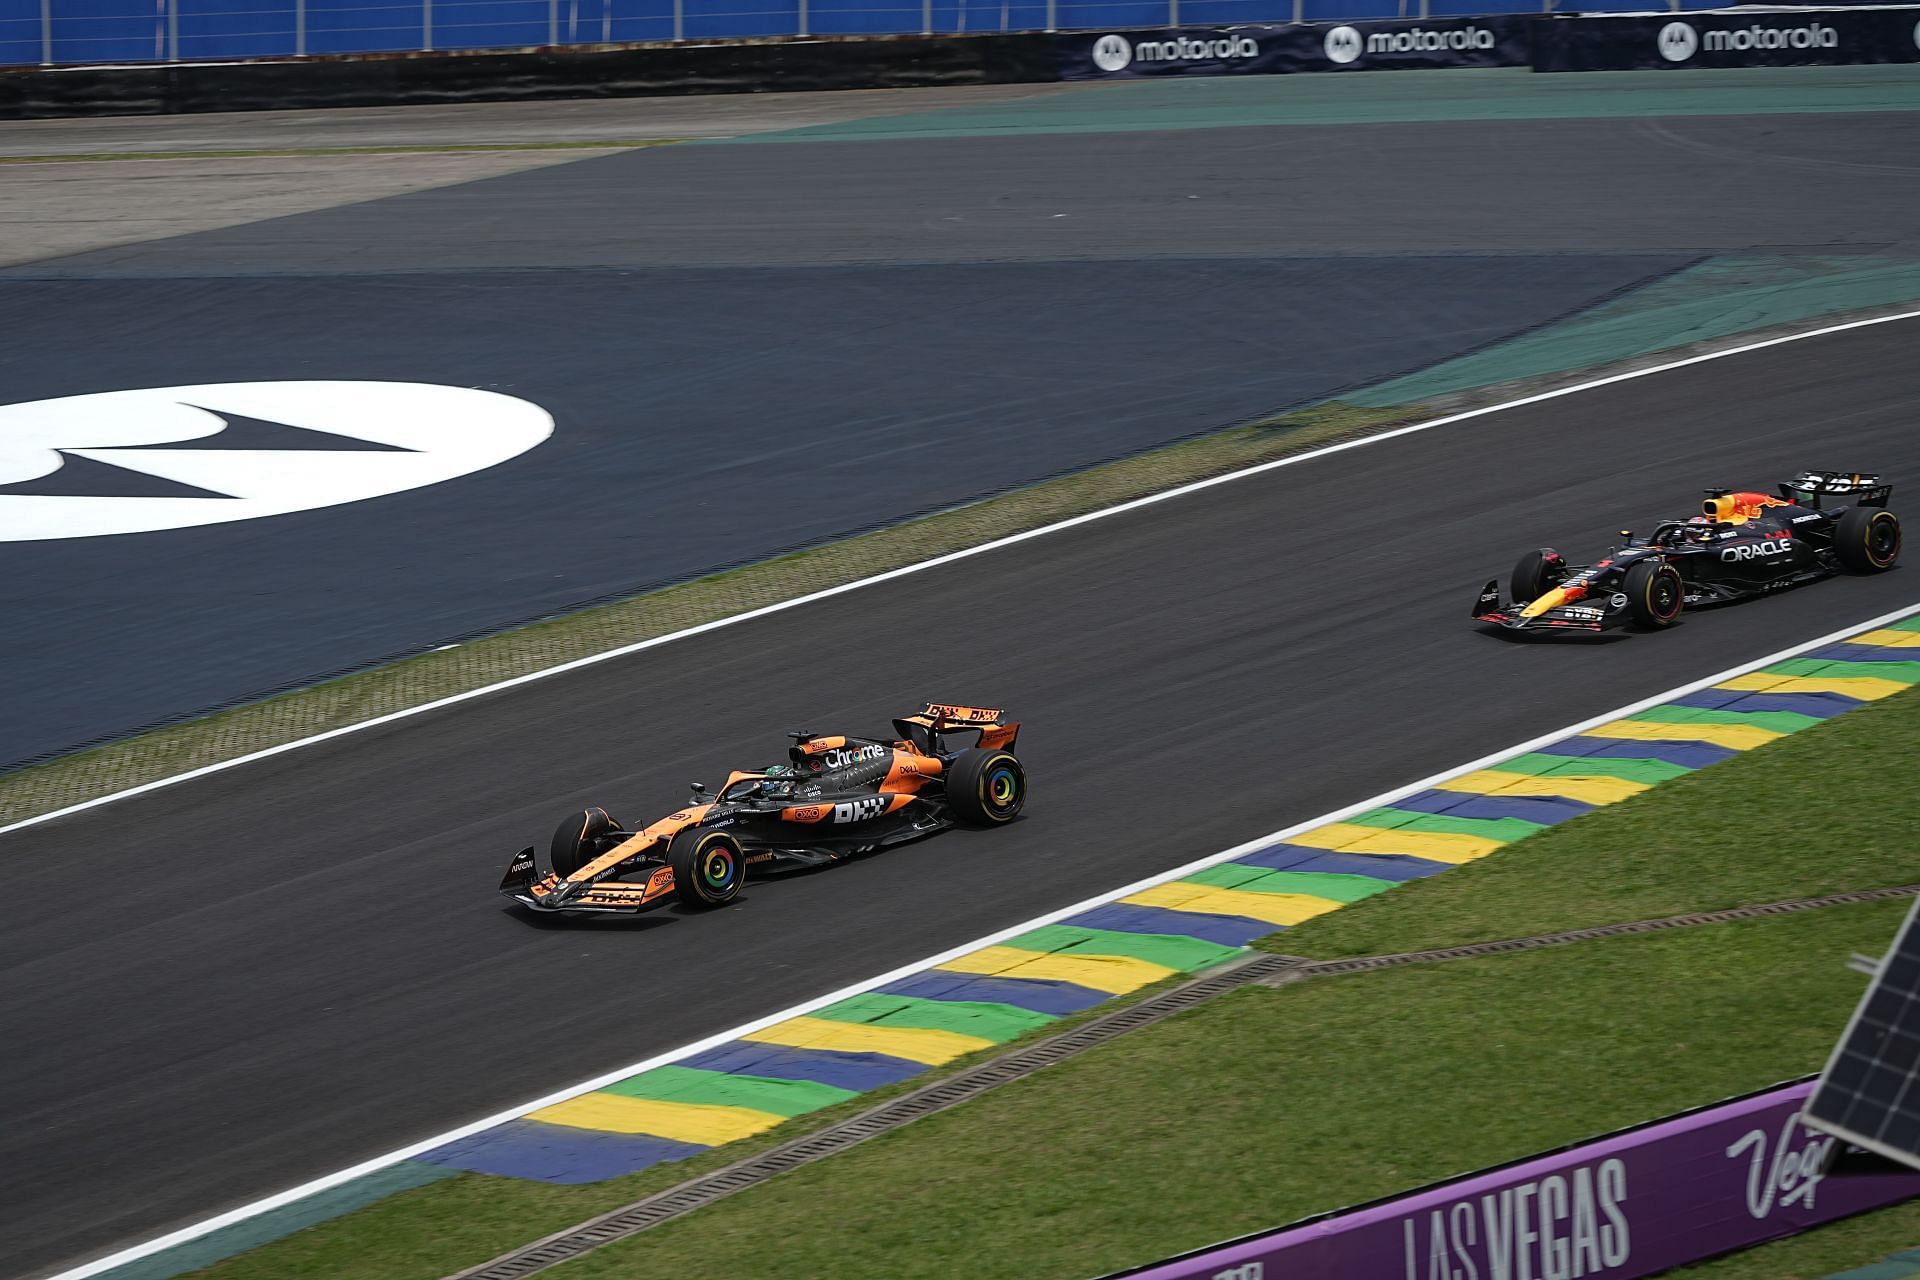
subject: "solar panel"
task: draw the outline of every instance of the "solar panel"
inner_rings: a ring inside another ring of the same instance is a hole
[[[1886,956],[1878,964],[1873,979],[1806,1104],[1802,1118],[1807,1125],[1882,1156],[1920,1168],[1920,901],[1915,902]]]

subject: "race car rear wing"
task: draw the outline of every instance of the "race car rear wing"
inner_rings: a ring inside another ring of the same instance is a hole
[[[1877,474],[1855,473],[1831,471],[1803,471],[1792,479],[1779,485],[1778,491],[1781,498],[1818,510],[1822,508],[1824,498],[1835,497],[1852,499],[1852,505],[1886,507],[1893,486],[1883,483]]]
[[[977,746],[990,749],[1013,749],[1020,726],[1017,722],[1006,722],[1004,710],[962,706],[953,704],[927,703],[919,714],[894,719],[893,723],[901,738],[923,752],[935,753],[954,749],[947,739],[952,735],[975,732],[979,734]]]

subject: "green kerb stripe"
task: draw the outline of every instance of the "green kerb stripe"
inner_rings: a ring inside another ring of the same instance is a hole
[[[1667,781],[1693,771],[1685,766],[1654,759],[1626,759],[1561,756],[1535,751],[1488,767],[1492,770],[1541,776],[1610,777],[1651,784]]]
[[[1355,902],[1392,887],[1397,882],[1354,874],[1286,871],[1226,862],[1182,878],[1181,882],[1205,885],[1212,887],[1278,894],[1303,894],[1345,903]]]
[[[1823,722],[1820,718],[1798,713],[1779,711],[1745,712],[1692,707],[1660,706],[1638,712],[1627,719],[1631,722],[1672,723],[1699,723],[1723,725],[1749,725],[1780,733],[1792,733]]]
[[[1920,614],[1902,620],[1880,629],[1907,631],[1920,631]]]
[[[1088,956],[1103,955],[1126,956],[1183,971],[1197,970],[1242,955],[1242,949],[1215,944],[1201,939],[1175,935],[1127,933],[1056,923],[1007,940],[1003,945],[1030,951]]]
[[[1547,825],[1510,817],[1495,819],[1478,819],[1395,809],[1390,806],[1371,810],[1346,820],[1355,825],[1400,830],[1469,835],[1509,843],[1535,833]]]
[[[1920,682],[1920,661],[1858,662],[1804,658],[1787,661],[1765,669],[1766,674],[1836,678],[1872,677],[1912,684]]]
[[[1002,1043],[1056,1021],[1053,1016],[1005,1004],[988,1002],[939,1001],[912,997],[865,993],[815,1012],[812,1016],[827,1020],[911,1029],[949,1031]]]
[[[749,1108],[788,1117],[805,1114],[857,1096],[857,1092],[815,1082],[730,1074],[680,1066],[663,1066],[603,1088],[600,1092],[642,1099]]]

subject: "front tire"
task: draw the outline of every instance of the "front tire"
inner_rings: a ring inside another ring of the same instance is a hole
[[[571,814],[558,825],[550,845],[550,864],[555,874],[563,878],[571,875],[597,856],[599,837],[618,829],[618,823],[601,807],[589,807],[582,811]]]
[[[1007,751],[972,748],[960,753],[946,771],[946,792],[949,805],[957,821],[964,825],[978,827],[998,826],[1014,820],[1023,807],[1028,792],[1024,770],[1017,758]]]
[[[1552,548],[1540,548],[1521,557],[1510,575],[1509,592],[1515,606],[1523,606],[1537,599],[1558,584],[1565,567],[1564,558]]]
[[[1658,630],[1671,626],[1679,617],[1684,604],[1685,590],[1684,583],[1678,571],[1664,561],[1642,560],[1629,568],[1625,576],[1622,589],[1628,600],[1629,615],[1634,625],[1644,630]]]
[[[1845,567],[1856,573],[1876,573],[1892,568],[1901,550],[1902,536],[1898,517],[1888,510],[1869,507],[1851,507],[1842,512],[1836,523],[1833,544],[1836,556]]]
[[[725,832],[694,828],[678,833],[669,844],[668,861],[672,869],[676,896],[681,905],[699,909],[708,909],[723,906],[738,896],[745,877],[745,855],[739,842]]]

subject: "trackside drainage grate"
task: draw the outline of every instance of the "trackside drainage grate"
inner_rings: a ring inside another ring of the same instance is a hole
[[[663,1191],[452,1276],[446,1280],[520,1280],[848,1148],[1197,1005],[1229,990],[1252,983],[1271,986],[1411,964],[1488,956],[1590,940],[1759,918],[1846,904],[1920,896],[1920,884],[1861,891],[1441,949],[1320,962],[1292,956],[1255,953],[1220,966],[1193,981],[882,1104],[852,1118]]]

